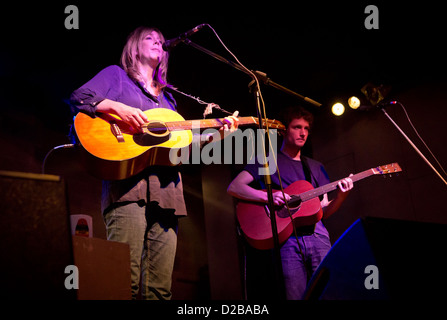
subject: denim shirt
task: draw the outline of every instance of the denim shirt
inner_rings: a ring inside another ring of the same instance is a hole
[[[107,211],[113,205],[119,205],[119,203],[132,202],[146,203],[155,202],[163,209],[175,210],[175,215],[186,215],[186,208],[183,195],[182,179],[178,167],[169,167],[153,166],[134,176],[120,181],[103,181],[103,185],[101,207],[103,212]],[[140,84],[132,80],[122,68],[116,65],[112,65],[102,70],[89,81],[73,92],[70,98],[71,105],[92,117],[96,117],[96,106],[105,99],[113,100],[144,111],[155,108],[166,108],[176,111],[176,103],[171,94],[163,90],[158,97],[153,96]]]

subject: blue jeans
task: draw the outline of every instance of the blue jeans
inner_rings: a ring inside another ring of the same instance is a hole
[[[298,237],[302,252],[305,258],[303,263],[302,256],[296,238],[292,235],[280,248],[281,261],[284,277],[286,298],[289,300],[299,300],[303,297],[308,281],[331,247],[330,241],[328,237],[316,233]],[[248,300],[269,299],[278,299],[277,290],[278,290],[275,278],[274,255],[273,250],[258,250],[245,243],[245,258],[244,262],[245,272],[245,281],[246,297]]]
[[[176,216],[169,210],[162,209],[155,202],[147,206],[143,203],[128,202],[116,206],[105,213],[104,218],[106,224],[107,236],[108,240],[123,242],[129,244],[130,250],[131,283],[132,295],[133,300],[138,297],[140,282],[141,284],[141,298],[152,300],[169,300],[172,296],[171,292],[172,276],[177,244],[177,231],[178,221]]]
[[[312,275],[331,247],[330,241],[326,236],[313,233],[314,234],[298,237],[298,243],[296,238],[292,235],[284,244],[280,250],[283,271],[285,283],[286,297],[289,300],[298,300],[302,299],[304,293],[308,282]],[[302,256],[300,253],[300,247],[303,254]]]

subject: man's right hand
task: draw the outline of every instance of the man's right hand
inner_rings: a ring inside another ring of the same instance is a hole
[[[273,192],[272,197],[273,195],[273,201],[274,205],[281,206],[285,204],[284,196],[287,201],[290,201],[291,197],[286,193],[285,192],[283,196],[283,193],[280,191],[275,191],[277,192]]]

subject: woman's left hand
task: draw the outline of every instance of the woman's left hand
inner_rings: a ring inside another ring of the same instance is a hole
[[[236,111],[232,115],[224,118],[223,122],[223,126],[216,132],[207,136],[204,141],[211,142],[216,142],[221,140],[232,133],[237,130],[239,122],[239,120],[237,117],[239,113],[240,112]]]
[[[223,121],[224,123],[223,127],[220,129],[223,130],[227,133],[231,133],[238,129],[239,119],[237,118],[239,113],[240,112],[236,111],[231,116],[225,117]]]

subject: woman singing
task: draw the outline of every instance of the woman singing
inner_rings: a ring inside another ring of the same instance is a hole
[[[101,208],[104,216],[108,239],[130,244],[132,297],[137,299],[141,282],[141,298],[146,299],[170,299],[173,266],[176,252],[178,217],[186,215],[186,210],[181,176],[178,167],[166,166],[151,166],[135,176],[120,181],[103,181]],[[149,120],[143,111],[154,108],[164,108],[176,110],[176,103],[172,95],[167,90],[168,53],[161,48],[165,38],[157,28],[139,27],[130,34],[121,55],[121,66],[113,65],[104,69],[71,95],[71,103],[81,111],[93,117],[100,113],[114,114],[137,130],[141,130],[141,126]],[[226,117],[225,129],[232,131],[237,127],[238,119],[234,116]]]

